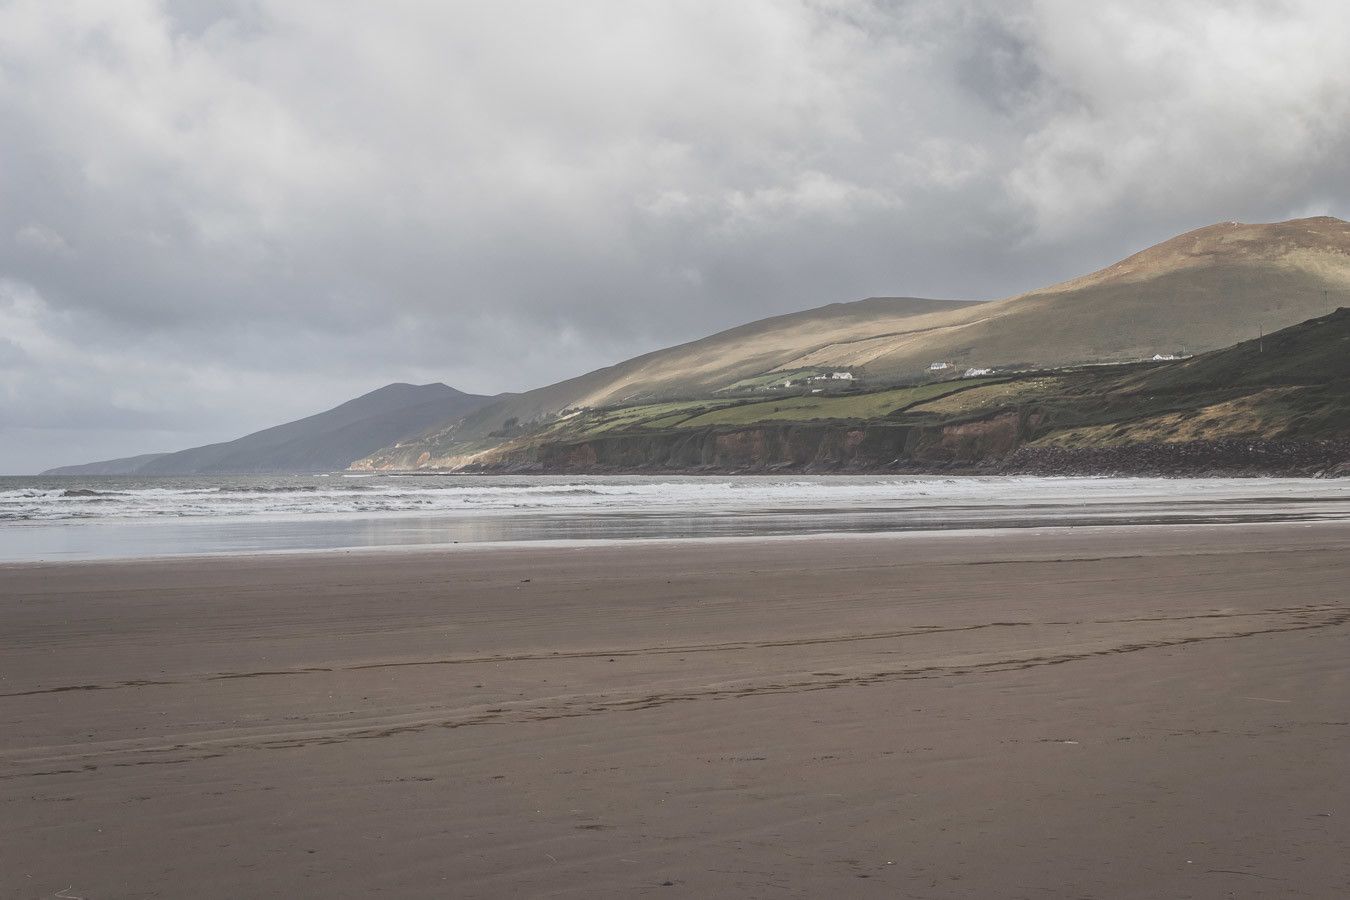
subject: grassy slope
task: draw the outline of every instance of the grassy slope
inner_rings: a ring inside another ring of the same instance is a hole
[[[1069,381],[1063,376],[1030,376],[1001,381],[967,391],[949,394],[914,406],[911,411],[918,414],[927,414],[943,417],[960,417],[978,414],[1022,403],[1037,397],[1062,393]]]
[[[862,421],[882,418],[926,400],[973,388],[990,379],[971,379],[960,381],[947,381],[883,391],[859,393],[841,396],[809,395],[738,404],[700,415],[681,422],[681,427],[698,427],[710,425],[738,425],[777,421],[822,421],[829,420]]]
[[[1320,440],[1350,438],[1350,310],[1342,310],[1230,348],[1182,361],[1121,374],[1099,373],[1075,386],[1073,393],[1045,406],[1046,424],[1037,442],[1060,446],[1107,446],[1143,442],[1176,442],[1239,437],[1266,440]]]

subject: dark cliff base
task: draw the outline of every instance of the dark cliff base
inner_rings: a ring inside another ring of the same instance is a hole
[[[1024,442],[1036,423],[1019,414],[1011,413],[978,422],[940,426],[870,424],[846,425],[806,424],[619,434],[572,443],[548,443],[515,450],[495,462],[466,470],[479,473],[622,474],[904,473],[1173,476],[1350,476],[1350,442],[1306,442],[1231,439],[1182,443],[1142,443],[1103,447],[1073,448],[1026,446]]]
[[[999,463],[999,471],[1009,473],[1051,475],[1121,475],[1177,477],[1238,476],[1289,476],[1350,477],[1350,444],[1339,442],[1266,441],[1229,439],[1221,441],[1198,441],[1182,443],[1152,443],[1092,448],[1026,447],[1018,450]]]

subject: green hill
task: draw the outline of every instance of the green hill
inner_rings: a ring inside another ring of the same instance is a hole
[[[1056,401],[1041,401],[1041,420],[1031,444],[1081,448],[1146,443],[1176,443],[1223,440],[1291,441],[1302,442],[1350,440],[1350,310],[1340,308],[1333,313],[1221,351],[1118,376],[1100,372],[1076,384]]]
[[[877,299],[827,307],[750,324],[701,340],[664,350],[492,404],[415,440],[388,447],[356,463],[357,468],[457,468],[483,463],[523,436],[563,427],[580,414],[589,422],[616,415],[611,410],[658,402],[692,403],[706,415],[750,396],[793,406],[806,378],[847,371],[852,381],[812,385],[823,393],[894,388],[932,379],[928,369],[935,361],[951,364],[940,376],[969,369],[1036,370],[1150,359],[1155,356],[1211,351],[1301,322],[1350,295],[1350,224],[1336,218],[1322,217],[1271,224],[1220,223],[1173,238],[1090,275],[1004,300],[980,303]],[[779,419],[790,421],[795,414],[779,408]],[[661,425],[675,423],[670,409]],[[716,415],[739,418],[745,411]]]
[[[646,404],[582,411],[510,437],[477,458],[475,468],[500,471],[621,470],[915,470],[1180,473],[1239,472],[1298,473],[1350,469],[1350,310],[1343,309],[1261,338],[1188,359],[1053,370],[933,382],[873,391],[857,390],[766,399],[750,397]]]

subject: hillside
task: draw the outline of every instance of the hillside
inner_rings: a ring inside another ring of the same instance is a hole
[[[872,390],[925,380],[930,362],[949,362],[954,373],[974,368],[1030,370],[1147,359],[1157,354],[1201,353],[1305,321],[1350,294],[1350,224],[1336,218],[1320,217],[1272,224],[1221,223],[1185,233],[1084,277],[996,302],[958,304],[911,300],[872,300],[832,306],[749,324],[705,339],[647,355],[484,407],[463,421],[381,450],[355,464],[375,469],[453,468],[474,465],[505,443],[554,424],[577,411],[623,407],[649,401],[717,401],[745,394],[779,392],[783,382],[837,370],[850,372],[856,384]]]
[[[826,348],[819,358],[897,373],[915,371],[930,358],[950,358],[983,366],[1058,366],[1149,358],[1156,353],[1198,353],[1229,346],[1265,331],[1271,332],[1328,312],[1328,305],[1350,293],[1350,224],[1328,216],[1266,225],[1218,224],[1181,235],[1090,275],[981,308],[982,317],[968,317],[918,339],[884,342],[865,348]]]
[[[477,471],[943,471],[1178,474],[1350,472],[1350,310],[1343,309],[1258,339],[1184,360],[1070,368],[1008,375],[954,379],[872,391],[857,390],[766,399],[747,397],[645,404],[579,413],[509,440],[478,458]]]
[[[498,445],[501,438],[522,425],[550,420],[563,410],[656,399],[710,395],[777,368],[782,362],[830,343],[839,344],[880,333],[897,334],[912,329],[915,322],[980,304],[968,302],[901,297],[877,297],[851,303],[839,303],[749,323],[698,340],[657,351],[545,387],[512,396],[430,433],[426,438],[389,447],[358,464],[362,468],[392,468],[441,467],[466,460],[455,458]]]
[[[423,385],[391,384],[316,415],[253,433],[235,440],[178,451],[51,469],[45,475],[97,475],[115,474],[158,475],[288,473],[324,472],[344,469],[350,462],[392,442],[416,437],[428,429],[477,409],[494,398],[463,393],[441,383]]]
[[[46,475],[124,475],[134,473],[143,466],[166,455],[165,453],[149,453],[131,457],[119,458],[78,465],[53,468],[40,474]]]
[[[1333,313],[1224,350],[1119,375],[1108,372],[1091,373],[1057,398],[1044,398],[1036,404],[1037,417],[1028,446],[1076,449],[1225,441],[1314,443],[1350,441],[1350,310],[1340,308]]]

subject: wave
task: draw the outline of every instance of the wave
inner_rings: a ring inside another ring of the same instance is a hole
[[[254,486],[252,487],[221,487],[203,493],[236,494],[274,494],[297,493],[313,493],[320,489],[316,486]]]
[[[0,479],[0,523],[203,518],[418,515],[439,516],[509,516],[526,510],[556,515],[625,513],[696,514],[747,511],[786,512],[817,509],[888,510],[899,516],[925,515],[958,508],[1045,503],[1070,506],[1080,503],[1146,503],[1176,494],[1179,482],[1142,479],[1052,479],[1027,476],[994,479],[908,476],[797,476],[783,477],[623,477],[531,478],[514,476],[459,478],[368,478],[359,483],[266,477],[83,480],[73,487],[48,479]],[[1191,502],[1223,502],[1230,497],[1266,496],[1284,503],[1313,495],[1350,500],[1350,481],[1342,485],[1284,480],[1266,483],[1216,479],[1185,483],[1184,493]]]
[[[331,493],[338,492],[345,493],[367,491],[373,490],[369,485],[307,485],[305,486],[265,486],[221,487],[205,493],[232,494],[248,495],[253,494],[292,494]]]
[[[545,489],[537,492],[542,495],[557,496],[602,496],[606,493],[592,488],[577,487],[573,488]]]

